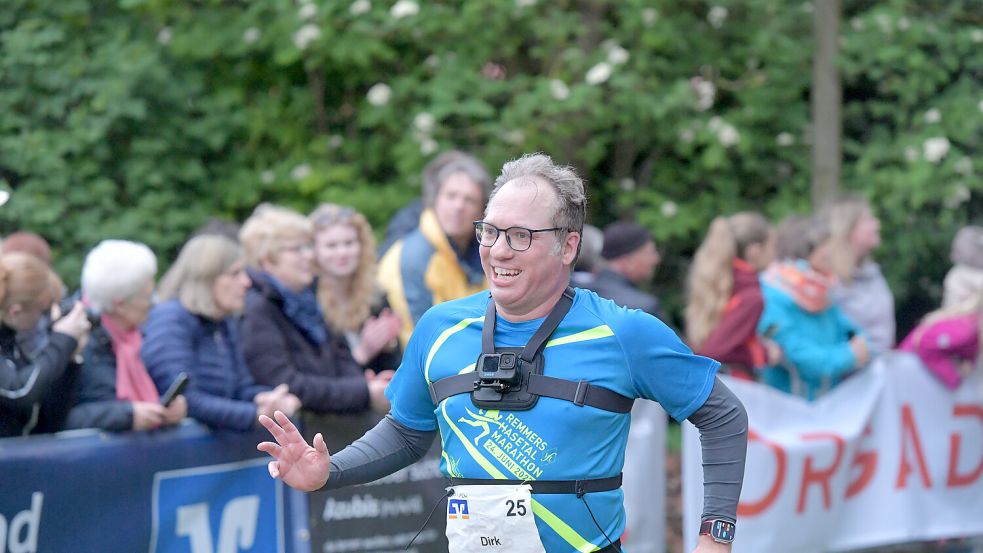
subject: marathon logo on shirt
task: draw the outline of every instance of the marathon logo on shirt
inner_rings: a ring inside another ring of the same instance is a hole
[[[469,510],[468,501],[465,499],[449,499],[448,504],[448,519],[458,519],[469,520]]]
[[[497,411],[479,410],[478,415],[466,408],[471,419],[461,417],[458,421],[480,429],[480,434],[473,440],[476,445],[488,452],[501,463],[516,477],[523,480],[534,480],[542,478],[544,465],[552,463],[556,460],[556,448],[549,449],[549,443],[518,417],[510,413],[504,417]]]

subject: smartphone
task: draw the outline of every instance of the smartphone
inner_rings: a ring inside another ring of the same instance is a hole
[[[190,379],[186,373],[181,372],[172,383],[168,389],[160,398],[161,405],[168,407],[177,396],[182,394],[188,384]]]

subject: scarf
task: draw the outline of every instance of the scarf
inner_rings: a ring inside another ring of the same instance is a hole
[[[819,272],[811,268],[805,260],[791,261],[785,261],[772,264],[765,272],[763,276],[765,283],[781,291],[790,297],[802,309],[810,313],[820,313],[830,306],[829,290],[834,282],[833,277]]]
[[[101,318],[101,324],[109,334],[113,351],[116,359],[116,395],[119,400],[148,402],[155,403],[159,402],[159,395],[155,385],[140,357],[140,350],[142,343],[142,336],[139,329],[124,330],[108,316],[104,314]]]
[[[266,274],[270,282],[282,298],[282,308],[283,312],[290,322],[313,344],[319,346],[324,345],[327,341],[327,332],[322,312],[315,293],[316,284],[307,287],[299,292],[292,291],[267,272]]]

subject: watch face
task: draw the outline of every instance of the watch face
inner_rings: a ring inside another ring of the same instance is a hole
[[[727,521],[719,520],[714,520],[710,530],[710,536],[716,541],[729,543],[732,542],[735,536],[736,525]]]

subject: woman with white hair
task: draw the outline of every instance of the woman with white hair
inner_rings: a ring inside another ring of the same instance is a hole
[[[92,330],[80,376],[79,400],[69,414],[66,426],[70,428],[98,428],[111,431],[146,430],[176,424],[187,415],[187,403],[180,396],[167,407],[161,405],[158,391],[140,356],[142,337],[139,328],[146,319],[152,306],[157,260],[150,248],[140,243],[121,240],[105,240],[90,251],[84,262],[81,281],[83,298],[93,310],[101,314],[101,324]]]
[[[210,426],[245,431],[256,425],[258,414],[271,415],[277,409],[291,416],[300,406],[300,401],[283,386],[275,389],[257,384],[250,375],[243,359],[238,316],[243,310],[246,291],[250,282],[244,271],[241,249],[232,239],[218,235],[201,235],[187,241],[175,263],[163,278],[159,293],[161,302],[153,310],[146,325],[142,356],[159,390],[167,389],[182,371],[191,378],[185,392],[190,416]]]

